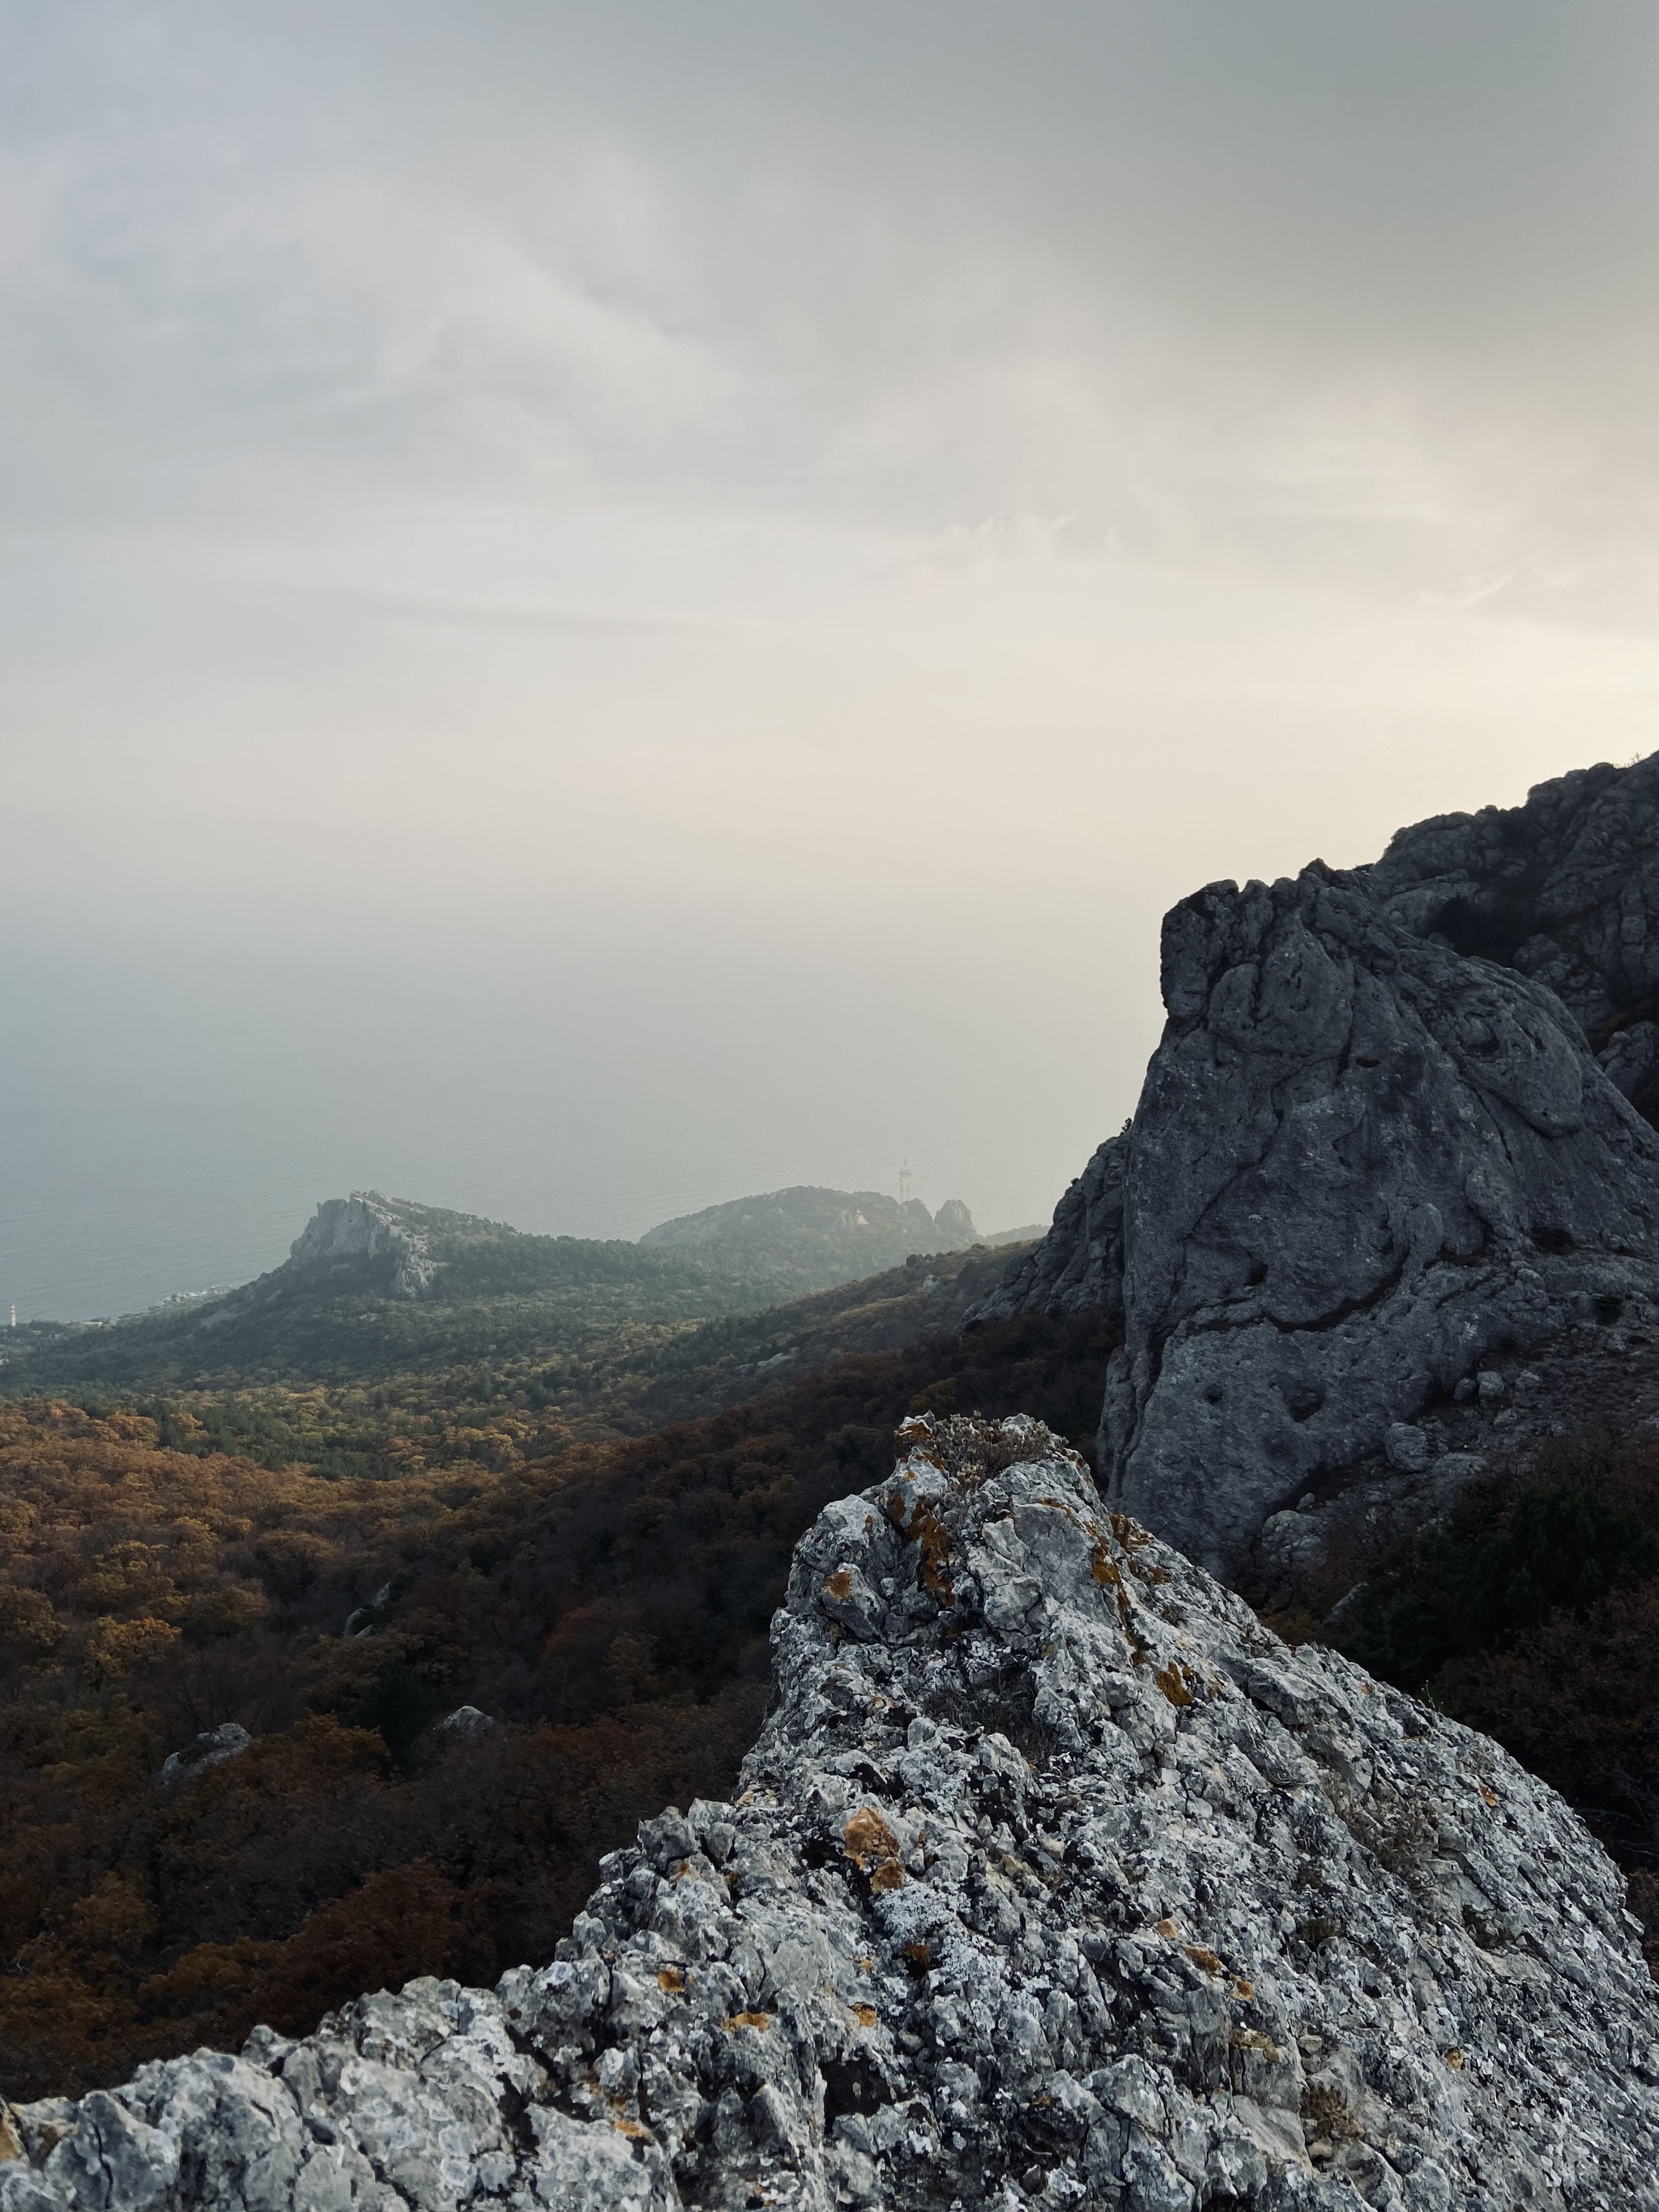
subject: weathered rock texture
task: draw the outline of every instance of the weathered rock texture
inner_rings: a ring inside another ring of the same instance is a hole
[[[510,1972],[494,1994],[428,1981],[359,2002],[297,2045],[258,2031],[240,2058],[206,2053],[150,2067],[115,2093],[23,2108],[0,2180],[2,2212],[362,2207],[748,2208],[1092,2206],[1149,2212],[1220,2207],[1653,2212],[1659,2201],[1659,2016],[1613,1868],[1569,1809],[1495,1747],[1322,1650],[1281,1646],[1235,1597],[1103,1504],[1079,1463],[1033,1423],[910,1425],[908,1455],[888,1485],[828,1508],[801,1547],[775,1634],[776,1698],[735,1802],[666,1811],[618,1855],[553,1966]]]
[[[1535,1344],[1566,1325],[1576,1297],[1640,1294],[1652,1287],[1659,1218],[1659,1137],[1598,1070],[1579,1028],[1551,991],[1512,970],[1463,957],[1389,920],[1365,886],[1315,865],[1292,883],[1212,886],[1174,908],[1164,925],[1163,989],[1170,1022],[1150,1069],[1130,1139],[1124,1187],[1126,1346],[1111,1368],[1102,1436],[1114,1498],[1209,1565],[1228,1566],[1270,1511],[1292,1500],[1311,1476],[1382,1443],[1390,1426],[1468,1373],[1491,1349]]]
[[[1621,770],[1604,763],[1535,787],[1523,807],[1437,817],[1398,832],[1381,861],[1362,872],[1390,915],[1420,935],[1442,934],[1457,951],[1507,964],[1552,988],[1585,1029],[1605,1070],[1646,1115],[1659,1110],[1659,754]]]
[[[1631,769],[1588,769],[1534,789],[1524,808],[1448,817],[1400,832],[1377,865],[1341,876],[1316,865],[1293,883],[1213,885],[1175,908],[1164,923],[1164,989],[1169,1019],[1131,1128],[1103,1147],[1060,1204],[1049,1234],[968,1319],[1097,1309],[1124,1330],[1103,1407],[1100,1457],[1115,1498],[1210,1566],[1232,1570],[1256,1531],[1316,1477],[1351,1465],[1493,1352],[1541,1343],[1599,1298],[1645,1297],[1659,1284],[1659,1157],[1643,1121],[1659,1104],[1659,756]]]
[[[291,1248],[289,1259],[300,1267],[343,1259],[372,1258],[385,1262],[385,1292],[392,1297],[416,1297],[430,1288],[437,1271],[427,1239],[398,1217],[398,1202],[387,1200],[377,1193],[355,1193],[349,1199],[325,1200]]]

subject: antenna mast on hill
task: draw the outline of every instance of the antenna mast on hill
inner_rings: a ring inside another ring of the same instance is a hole
[[[899,1171],[899,1196],[902,1204],[908,1204],[910,1199],[913,1177],[907,1157]]]

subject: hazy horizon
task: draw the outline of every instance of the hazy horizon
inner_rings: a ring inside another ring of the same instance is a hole
[[[274,1265],[319,1199],[369,1186],[542,1230],[623,1236],[715,1200],[799,1182],[892,1189],[907,1156],[929,1205],[959,1195],[988,1230],[1040,1218],[1134,1099],[1158,1029],[1158,918],[1199,884],[1370,860],[1405,822],[1522,797],[1536,781],[1659,743],[1659,478],[1648,271],[1659,189],[1659,19],[1635,5],[1193,6],[761,7],[300,0],[262,19],[188,0],[52,10],[0,2],[0,753],[9,836],[0,904],[0,1316],[108,1314]]]

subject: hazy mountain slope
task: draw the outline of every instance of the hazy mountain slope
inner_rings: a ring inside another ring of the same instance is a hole
[[[896,1421],[917,1404],[1036,1408],[1063,1434],[1088,1431],[1105,1356],[1094,1325],[1035,1318],[845,1358],[751,1402],[633,1438],[572,1446],[550,1464],[441,1463],[396,1481],[263,1467],[215,1451],[199,1427],[116,1412],[99,1419],[61,1405],[0,1406],[0,1959],[21,1969],[0,1977],[0,2098],[117,2081],[142,2059],[245,2035],[256,2018],[305,2031],[327,2007],[420,1971],[485,1975],[551,1950],[597,1876],[597,1861],[667,1798],[724,1793],[761,1715],[768,1626],[783,1592],[791,1547],[822,1505],[882,1473]],[[229,1720],[251,1732],[252,1745],[173,1790],[155,1786],[164,1759]],[[428,1723],[467,1704],[497,1723],[480,1736],[432,1737]]]
[[[261,1382],[167,1392],[98,1385],[75,1391],[76,1401],[100,1412],[134,1408],[156,1419],[167,1443],[246,1455],[269,1468],[305,1468],[333,1476],[419,1474],[447,1468],[507,1473],[532,1462],[556,1460],[575,1446],[639,1435],[667,1421],[683,1421],[783,1390],[841,1358],[896,1352],[929,1337],[952,1343],[964,1314],[994,1283],[1002,1255],[980,1249],[914,1261],[883,1274],[753,1314],[667,1324],[636,1322],[534,1344],[528,1352],[362,1378]]]
[[[966,1207],[942,1208],[943,1228],[922,1207],[860,1194],[780,1194],[715,1211],[739,1219],[744,1208],[772,1207],[763,1232],[668,1234],[672,1223],[641,1243],[526,1235],[502,1224],[367,1192],[324,1202],[280,1267],[222,1297],[97,1324],[32,1324],[0,1339],[0,1389],[10,1394],[95,1386],[163,1392],[283,1382],[339,1382],[578,1350],[625,1326],[665,1327],[769,1307],[879,1272],[932,1245],[957,1249],[973,1241]],[[811,1205],[779,1211],[773,1201],[805,1197]]]
[[[816,1187],[796,1187],[732,1201],[657,1224],[641,1238],[641,1244],[658,1246],[722,1246],[754,1250],[815,1252],[853,1262],[881,1255],[859,1272],[870,1273],[908,1253],[959,1249],[980,1240],[969,1210],[959,1200],[946,1200],[935,1218],[919,1200],[900,1200],[874,1191],[848,1193]]]

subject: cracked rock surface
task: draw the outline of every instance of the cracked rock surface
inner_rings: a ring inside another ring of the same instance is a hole
[[[1208,1565],[1236,1572],[1251,1540],[1315,1478],[1353,1465],[1493,1354],[1542,1344],[1595,1303],[1654,1294],[1656,1154],[1634,1126],[1659,1121],[1659,755],[1622,770],[1604,764],[1535,787],[1523,807],[1441,817],[1400,831],[1380,861],[1340,877],[1316,865],[1292,884],[1214,884],[1176,908],[1164,922],[1165,1028],[1132,1127],[1102,1147],[1061,1200],[1048,1234],[967,1320],[1100,1310],[1126,1335],[1103,1411],[1100,1461],[1126,1507]]]
[[[1441,935],[1458,951],[1510,965],[1553,989],[1589,1035],[1601,1063],[1615,1084],[1651,1115],[1659,1108],[1659,754],[1621,769],[1603,763],[1535,786],[1522,806],[1436,817],[1398,832],[1381,860],[1362,872],[1390,915],[1420,935]]]
[[[1659,1137],[1597,1067],[1580,1029],[1551,991],[1512,970],[1466,957],[1388,919],[1364,884],[1315,865],[1293,881],[1210,887],[1174,908],[1164,924],[1163,989],[1170,1022],[1150,1067],[1128,1145],[1124,1184],[1126,1343],[1109,1369],[1101,1443],[1114,1500],[1218,1571],[1234,1566],[1255,1530],[1322,1471],[1349,1463],[1498,1349],[1524,1348],[1559,1333],[1584,1297],[1651,1292],[1659,1224]]]
[[[206,2052],[146,2068],[120,2089],[0,2116],[2,2212],[346,2212],[346,2208],[745,2208],[1093,2206],[1152,2212],[1215,2206],[1425,2212],[1659,2209],[1659,2015],[1615,1869],[1564,1803],[1492,1745],[1318,1649],[1286,1649],[1231,1593],[1103,1503],[1081,1464],[1036,1423],[908,1422],[891,1480],[827,1509],[801,1545],[775,1632],[776,1698],[734,1802],[666,1810],[619,1854],[550,1966],[513,1971],[492,1994],[429,1981],[362,2000],[297,2044],[258,2030],[240,2058]]]

